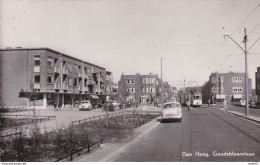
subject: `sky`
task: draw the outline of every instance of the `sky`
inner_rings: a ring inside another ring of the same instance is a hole
[[[253,82],[253,88],[255,88],[255,73],[260,64],[260,41],[254,44],[260,36],[260,0],[153,0],[40,0],[0,0],[0,48],[13,47],[33,48],[46,47],[95,64],[104,67],[113,73],[114,82],[117,82],[122,74],[144,74],[153,73],[161,76],[161,57],[162,63],[163,80],[174,86],[183,87],[185,78],[186,86],[192,86],[201,85],[209,79],[210,73],[215,72],[245,72],[245,56],[243,51],[229,38],[223,36],[228,35],[244,49],[243,37],[245,27],[248,37],[247,48],[253,47],[249,50],[248,59],[248,73]]]

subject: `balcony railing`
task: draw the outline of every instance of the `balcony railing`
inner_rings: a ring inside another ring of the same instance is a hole
[[[34,83],[34,89],[40,89],[40,83]]]
[[[63,69],[63,74],[68,75],[68,71],[69,72],[67,69]]]
[[[54,89],[60,89],[60,84],[54,83]]]
[[[60,68],[56,67],[54,67],[54,72],[56,73],[60,73]]]
[[[40,66],[34,66],[34,72],[40,72]]]
[[[68,85],[67,84],[63,84],[63,88],[64,90],[68,90]]]
[[[81,86],[79,86],[79,90],[82,91],[84,88]]]
[[[82,77],[83,74],[82,73],[78,73],[78,76],[81,77]]]
[[[84,87],[84,91],[88,92],[88,90],[89,92],[88,87]]]

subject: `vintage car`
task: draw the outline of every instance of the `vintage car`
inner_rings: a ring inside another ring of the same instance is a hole
[[[79,110],[82,111],[82,110],[85,111],[83,110],[88,110],[88,111],[92,109],[92,106],[90,101],[88,100],[84,100],[80,102],[82,103],[79,105]]]
[[[182,110],[181,106],[179,102],[168,102],[164,104],[162,112],[162,120],[174,120],[176,119],[181,122],[182,120]]]

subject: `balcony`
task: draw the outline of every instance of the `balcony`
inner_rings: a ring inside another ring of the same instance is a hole
[[[54,83],[54,89],[60,89],[60,84]]]
[[[34,66],[34,72],[40,72],[40,66]]]
[[[89,90],[88,91],[89,88],[88,87],[84,87],[84,91],[88,92]]]
[[[88,77],[88,75],[86,74],[84,74],[84,78],[87,79]]]
[[[84,88],[85,87],[79,86],[79,90],[82,91]]]
[[[54,67],[54,72],[56,73],[60,73],[60,68],[56,67]]]
[[[83,74],[82,73],[78,73],[78,76],[81,77],[82,77]]]
[[[68,71],[69,72],[67,69],[63,69],[63,73],[64,75],[68,75]]]
[[[34,83],[34,89],[40,89],[40,83]]]
[[[63,88],[64,90],[68,90],[68,88],[69,88],[67,84],[63,84]]]

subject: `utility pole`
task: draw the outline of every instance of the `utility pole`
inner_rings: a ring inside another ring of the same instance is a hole
[[[244,30],[245,35],[244,37],[244,41],[243,41],[245,44],[245,51],[244,49],[245,55],[245,81],[246,97],[246,109],[245,112],[247,117],[249,115],[249,111],[248,98],[248,72],[247,57],[247,40],[248,42],[246,32],[246,27]]]
[[[260,36],[248,50],[247,48],[247,41],[246,28],[244,28],[244,38],[243,42],[245,43],[245,49],[244,49],[232,38],[228,35],[224,35],[224,38],[227,37],[231,39],[245,54],[245,88],[246,92],[245,90],[246,100],[246,104],[245,113],[247,117],[249,115],[249,111],[248,96],[248,71],[247,58],[247,54],[250,49],[260,40]]]

